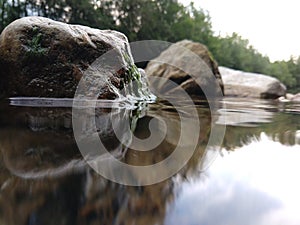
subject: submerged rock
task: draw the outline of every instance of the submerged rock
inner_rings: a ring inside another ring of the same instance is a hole
[[[0,63],[1,67],[0,86],[0,91],[7,97],[17,96],[46,97],[73,97],[79,82],[85,72],[89,67],[93,73],[86,85],[98,84],[96,90],[92,88],[86,88],[87,95],[95,95],[95,91],[99,98],[114,99],[119,95],[119,91],[131,80],[140,80],[140,75],[137,69],[134,65],[128,41],[125,35],[116,31],[110,30],[100,30],[78,25],[70,25],[41,17],[26,17],[15,21],[6,27],[0,37]],[[113,53],[108,56],[106,68],[99,68],[99,63],[90,68],[91,64],[98,58],[113,49]]]
[[[149,63],[145,70],[149,78],[154,77],[160,78],[161,77],[165,79],[154,79],[150,84],[153,88],[165,94],[174,94],[179,89],[184,90],[189,94],[204,97],[204,90],[208,90],[212,93],[221,95],[223,90],[223,84],[221,76],[219,72],[217,64],[212,58],[207,48],[201,44],[187,40],[183,40],[172,45],[160,54],[159,56]],[[178,86],[170,85],[167,80],[175,82]]]
[[[219,70],[221,73],[224,84],[224,88],[225,96],[245,97],[260,98],[268,98],[275,99],[286,94],[286,89],[285,85],[281,83],[278,79],[266,75],[253,73],[245,72],[224,67],[219,67]]]

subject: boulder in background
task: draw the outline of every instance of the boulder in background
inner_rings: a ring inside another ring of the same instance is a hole
[[[223,90],[223,84],[221,76],[219,72],[217,64],[212,58],[207,48],[201,44],[187,40],[183,40],[172,45],[161,53],[158,57],[149,62],[145,70],[148,77],[166,78],[164,79],[154,79],[154,81],[149,80],[151,86],[155,89],[164,94],[173,94],[178,90],[185,90],[190,95],[199,96],[204,97],[203,88],[210,91],[210,94],[217,95],[221,95]],[[170,85],[167,81],[170,80],[174,82],[179,86]]]
[[[275,99],[286,94],[286,89],[285,85],[281,83],[278,79],[266,75],[253,73],[245,72],[224,67],[218,67],[221,74],[224,85],[224,92],[225,96],[245,97],[258,98],[262,98]]]

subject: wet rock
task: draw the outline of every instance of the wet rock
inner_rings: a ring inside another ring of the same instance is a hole
[[[113,99],[118,96],[118,91],[123,88],[124,84],[129,81],[136,78],[135,74],[130,74],[134,65],[129,46],[126,36],[116,31],[110,30],[100,30],[78,25],[70,25],[41,17],[26,17],[15,21],[6,27],[0,37],[0,63],[1,67],[0,82],[0,95],[8,97],[17,96],[52,97],[73,97],[78,84],[84,73],[98,57],[114,49],[114,54],[110,56],[106,71],[102,68],[91,68],[94,73],[91,79],[85,85],[97,84],[96,90],[86,90],[97,92],[99,98]]]
[[[212,58],[207,48],[201,44],[187,40],[183,40],[172,45],[160,54],[159,56],[149,63],[145,70],[149,78],[154,77],[159,78],[161,77],[166,79],[150,79],[150,85],[155,89],[165,94],[174,94],[178,89],[185,90],[189,95],[204,96],[204,89],[208,90],[212,93],[222,94],[223,88],[223,83],[216,63]],[[177,87],[170,85],[167,79],[175,82]]]
[[[268,98],[275,99],[286,94],[286,88],[284,84],[283,84],[277,79],[266,75],[246,72],[231,69],[224,67],[219,67],[219,70],[221,73],[224,84],[224,88],[225,96],[245,97],[254,98]]]

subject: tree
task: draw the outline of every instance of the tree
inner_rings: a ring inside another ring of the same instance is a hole
[[[287,85],[290,90],[296,91],[300,91],[300,57],[296,58],[292,58],[288,61],[280,61],[271,63],[268,57],[264,56],[251,46],[248,40],[235,33],[231,35],[224,37],[214,35],[211,24],[211,19],[208,12],[200,8],[197,9],[192,3],[186,7],[176,0],[64,0],[60,1],[50,0],[0,0],[0,31],[2,31],[8,24],[14,20],[24,16],[36,15],[50,18],[56,20],[74,24],[80,24],[102,29],[114,29],[123,32],[131,41],[152,39],[153,40],[163,40],[172,42],[176,42],[186,38],[206,45],[219,65],[250,72],[268,74],[276,77]]]
[[[21,11],[22,11],[23,4],[21,4],[20,0],[16,1],[14,0],[10,1],[6,0],[0,0],[0,18],[1,16],[0,25],[0,31],[2,31],[8,24],[16,19],[20,18],[23,15]]]
[[[293,76],[289,70],[288,64],[284,61],[277,61],[273,63],[272,64],[270,68],[270,75],[271,75],[277,78],[282,82],[289,88],[293,88],[296,83],[296,79]]]
[[[295,82],[293,86],[291,87],[291,91],[295,92],[300,92],[300,57],[294,59],[292,56],[286,63],[288,68],[288,69],[292,75],[295,80]]]

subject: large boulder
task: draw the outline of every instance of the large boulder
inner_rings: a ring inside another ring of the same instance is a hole
[[[0,37],[0,64],[1,68],[0,75],[0,92],[7,97],[17,96],[52,97],[73,97],[78,84],[84,73],[95,60],[102,55],[113,49],[115,56],[111,58],[117,62],[111,63],[109,70],[97,74],[90,80],[90,84],[97,83],[99,98],[113,99],[117,97],[119,90],[131,79],[135,78],[132,73],[133,71],[138,73],[134,65],[128,41],[125,35],[116,31],[110,30],[100,30],[78,25],[70,25],[41,17],[26,17],[15,21],[5,28]]]
[[[286,94],[286,88],[284,84],[283,84],[276,78],[261,74],[245,72],[224,67],[219,67],[219,70],[222,76],[222,79],[224,84],[224,88],[225,96],[245,97],[256,98],[269,98],[273,99],[277,98]]]
[[[163,79],[154,79],[154,81],[149,80],[153,88],[165,94],[172,94],[179,89],[184,90],[190,95],[200,96],[203,97],[208,91],[213,95],[221,95],[223,91],[223,85],[220,73],[219,72],[217,64],[212,58],[207,48],[201,44],[187,40],[183,40],[170,46],[157,57],[148,64],[145,70],[148,77],[165,78]],[[174,81],[177,85],[169,85],[168,80]]]

